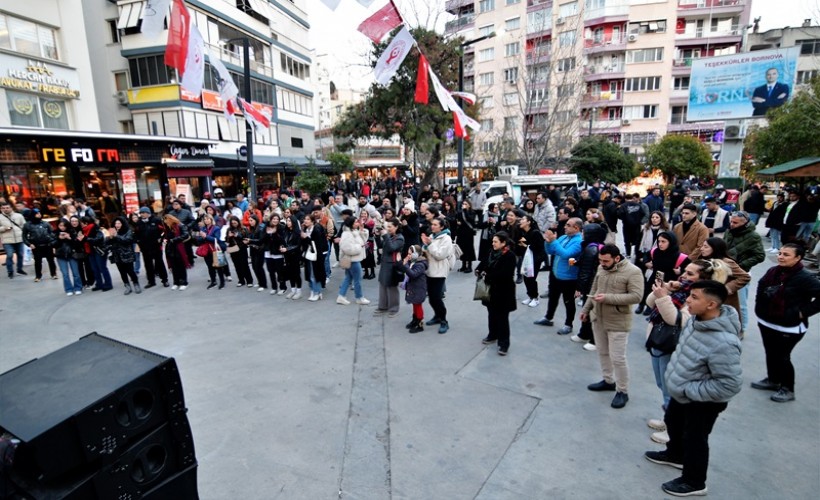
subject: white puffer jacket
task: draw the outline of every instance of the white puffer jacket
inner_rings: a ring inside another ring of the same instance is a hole
[[[366,243],[369,234],[366,229],[352,230],[347,227],[343,227],[343,229],[339,244],[340,252],[350,258],[352,262],[360,262],[366,257]]]
[[[445,278],[448,276],[453,263],[454,255],[454,247],[452,239],[448,230],[444,230],[436,236],[433,236],[433,240],[425,248],[429,254],[427,276],[433,278]]]

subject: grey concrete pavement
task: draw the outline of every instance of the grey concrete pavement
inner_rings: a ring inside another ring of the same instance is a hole
[[[601,379],[597,356],[555,333],[564,319],[560,310],[555,327],[547,328],[531,324],[545,313],[546,300],[536,310],[521,306],[512,316],[511,352],[505,359],[479,341],[486,333],[486,311],[472,299],[472,276],[453,272],[446,287],[451,332],[440,336],[432,326],[413,336],[403,329],[411,314],[406,304],[397,318],[373,318],[372,307],[340,306],[333,303],[341,278],[337,268],[322,302],[292,301],[228,284],[225,290],[206,290],[205,268],[200,264],[191,272],[191,287],[183,293],[159,287],[125,297],[119,284],[115,290],[65,297],[60,280],[33,283],[32,276],[0,280],[0,373],[64,346],[92,330],[178,360],[199,462],[199,486],[202,499],[423,499],[664,498],[660,484],[678,476],[676,470],[645,461],[643,451],[662,448],[650,442],[646,419],[661,417],[661,400],[643,344],[646,322],[635,315],[628,354],[631,372],[630,402],[622,411],[610,408],[611,393],[590,393],[585,386]],[[763,349],[756,326],[751,327],[743,344],[744,388],[719,418],[712,436],[708,486],[712,498],[815,498],[820,486],[820,318],[814,317],[810,331],[794,352],[797,402],[773,404],[766,393],[749,388],[749,382],[765,377]],[[376,299],[376,282],[364,281],[365,296]],[[755,283],[772,261],[753,270]]]

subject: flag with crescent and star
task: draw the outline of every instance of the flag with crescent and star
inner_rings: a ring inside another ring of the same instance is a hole
[[[392,0],[382,8],[374,14],[366,19],[356,28],[375,43],[380,43],[386,34],[403,23],[403,20]]]

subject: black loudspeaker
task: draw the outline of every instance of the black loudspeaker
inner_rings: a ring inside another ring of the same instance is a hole
[[[184,422],[184,434],[190,435],[180,378],[174,359],[166,357],[92,333],[59,350],[0,375],[0,430],[9,433],[20,441],[14,456],[14,472],[29,483],[60,484],[87,478],[117,459],[141,439],[148,439],[166,422]],[[184,451],[194,457],[192,439],[177,439],[185,444]]]

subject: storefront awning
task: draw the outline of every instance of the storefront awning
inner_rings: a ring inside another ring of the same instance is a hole
[[[254,162],[257,173],[273,173],[280,172],[295,173],[297,168],[304,167],[310,164],[310,159],[303,157],[293,157],[262,155],[254,155]],[[214,161],[214,168],[218,170],[236,170],[238,161],[244,167],[246,162],[245,158],[237,158],[235,154],[215,153],[210,154]],[[330,163],[323,160],[312,160],[319,170],[325,172],[330,171]]]
[[[163,162],[167,169],[167,175],[169,178],[192,177],[212,177],[213,160],[209,158],[202,158],[200,159],[189,159],[185,160],[169,159],[164,159]]]

